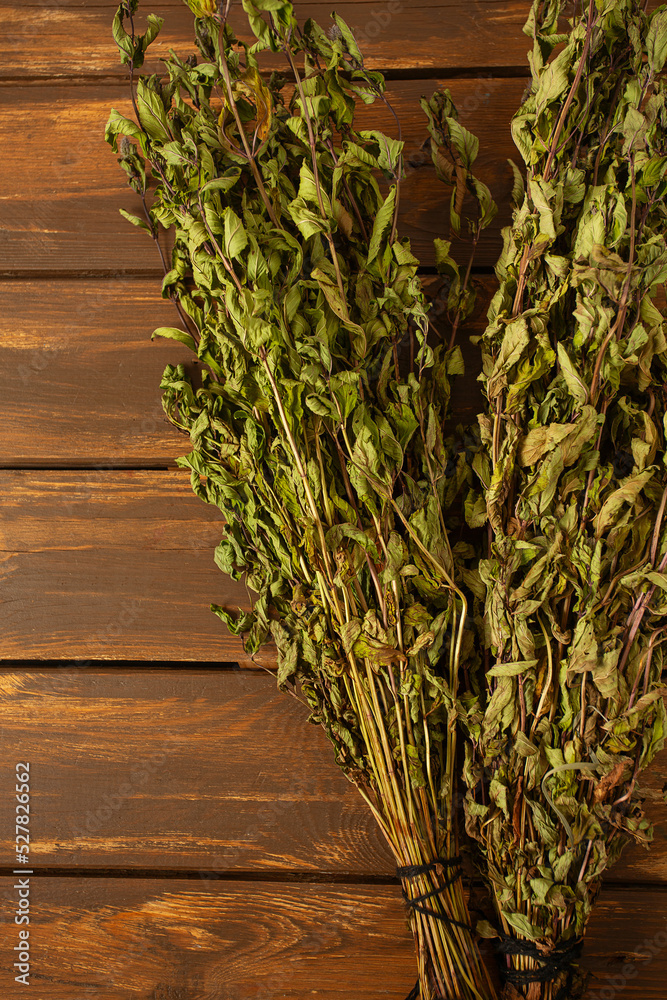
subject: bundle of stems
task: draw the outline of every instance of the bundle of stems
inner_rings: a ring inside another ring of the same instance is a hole
[[[661,680],[667,624],[667,339],[658,297],[667,276],[667,111],[662,73],[667,55],[667,8],[648,15],[638,0],[587,0],[565,25],[565,2],[535,2],[525,30],[532,38],[532,85],[512,123],[513,136],[527,167],[527,181],[515,170],[516,208],[497,270],[500,283],[481,342],[486,410],[480,417],[482,447],[474,462],[482,487],[469,495],[466,506],[471,525],[488,525],[488,553],[478,566],[476,615],[485,658],[461,704],[468,737],[465,766],[467,830],[477,841],[496,912],[506,996],[550,1000],[580,996],[584,983],[575,961],[602,875],[629,840],[648,842],[651,834],[638,785],[639,774],[663,745],[665,718]]]
[[[127,0],[116,13],[113,33],[129,72],[135,120],[112,111],[106,134],[143,205],[144,217],[127,216],[159,243],[158,227],[172,230],[174,243],[162,290],[179,308],[182,328],[159,328],[155,334],[187,343],[203,365],[198,386],[181,366],[168,366],[162,384],[166,414],[190,438],[192,451],[178,463],[191,471],[192,489],[224,514],[223,536],[215,555],[218,566],[254,593],[249,613],[214,608],[252,655],[270,638],[277,648],[279,685],[307,703],[311,721],[323,726],[334,747],[337,762],[360,790],[403,872],[419,960],[419,984],[412,996],[488,1000],[494,995],[478,953],[458,874],[458,844],[453,812],[458,676],[472,636],[466,627],[466,598],[454,580],[455,554],[443,515],[457,486],[442,435],[451,375],[461,371],[460,353],[442,342],[429,343],[427,308],[409,243],[396,235],[403,143],[376,130],[361,130],[355,120],[355,100],[386,102],[382,75],[367,70],[348,26],[336,15],[329,35],[310,20],[300,31],[290,4],[281,0],[243,0],[255,41],[251,47],[236,40],[223,10],[205,0],[193,0],[198,56],[166,59],[168,78],[135,75],[161,22],[151,14],[145,35],[135,32],[136,0]],[[473,140],[454,128],[459,184],[487,197],[472,181]],[[442,242],[438,255],[463,315],[469,310],[469,292]],[[259,57],[267,48],[283,58],[287,78],[260,75]],[[435,102],[431,128],[456,119],[451,105]]]

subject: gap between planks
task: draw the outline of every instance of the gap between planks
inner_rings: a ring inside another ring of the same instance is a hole
[[[256,882],[264,884],[352,885],[385,886],[400,885],[400,879],[396,876],[367,873],[320,871],[315,872],[284,869],[277,871],[266,871],[247,869],[230,872],[219,872],[213,868],[208,869],[204,866],[199,869],[185,870],[153,867],[147,868],[95,868],[83,866],[69,867],[47,866],[33,866],[27,870],[32,877],[42,878],[131,879],[135,880],[164,879],[187,881],[215,881],[221,883]],[[0,865],[0,877],[10,877],[17,874],[19,869]],[[642,884],[634,882],[614,884],[620,888],[626,887],[637,888]],[[656,886],[652,883],[645,883],[651,890],[660,889],[667,891],[667,886]],[[473,884],[482,885],[476,879]]]
[[[378,66],[372,71],[381,73],[387,83],[438,79],[446,83],[455,80],[469,80],[481,77],[488,79],[530,78],[530,70],[527,65],[450,67],[444,66],[419,66],[408,68],[395,68]],[[0,76],[0,88],[7,88],[19,86],[23,89],[39,86],[56,88],[60,86],[74,87],[107,86],[112,87],[127,84],[127,74],[106,74],[103,78],[92,74],[77,76],[38,76],[25,78],[18,76]],[[261,74],[268,77],[268,71]]]

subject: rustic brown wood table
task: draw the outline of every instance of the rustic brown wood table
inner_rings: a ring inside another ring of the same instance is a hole
[[[198,502],[174,460],[187,446],[162,416],[158,386],[163,365],[189,360],[179,344],[149,341],[154,326],[173,323],[172,306],[159,298],[159,268],[148,240],[119,217],[118,208],[136,209],[102,133],[110,107],[129,110],[128,91],[109,31],[115,4],[106,0],[2,0],[0,42],[0,333],[2,542],[0,655],[2,916],[0,962],[0,997],[30,996],[38,1000],[249,1000],[253,998],[404,998],[415,980],[413,947],[391,859],[359,797],[335,767],[327,741],[266,673],[236,668],[242,649],[207,609],[210,602],[247,605],[247,592],[218,573],[211,555],[220,533],[219,513]],[[411,158],[417,163],[424,130],[417,100],[441,82],[450,87],[466,122],[481,135],[483,177],[505,206],[511,189],[509,120],[526,84],[525,0],[446,0],[343,2],[336,9],[356,28],[370,65],[385,70]],[[663,754],[644,781],[651,816],[658,824],[653,852],[630,848],[608,878],[588,935],[585,962],[594,974],[590,998],[667,999],[667,838],[662,793],[667,757]],[[14,828],[15,764],[31,762],[30,988],[15,982],[17,885]],[[444,232],[443,193],[428,166],[412,168],[403,193],[403,230],[426,265],[432,261],[431,238]],[[153,71],[169,47],[191,50],[191,17],[179,0],[144,5],[167,19],[148,66]],[[485,284],[500,241],[498,226],[480,250],[479,279]],[[457,387],[458,415],[473,417],[476,405],[474,381]],[[332,3],[310,2],[298,7],[299,16],[327,17]],[[373,124],[390,128],[391,122],[378,110],[367,112]]]

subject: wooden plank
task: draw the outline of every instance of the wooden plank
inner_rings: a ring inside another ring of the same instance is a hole
[[[395,872],[391,854],[360,796],[334,763],[332,749],[322,729],[307,724],[307,710],[277,690],[274,677],[245,671],[76,668],[72,663],[61,668],[6,670],[0,674],[0,720],[4,747],[0,772],[7,788],[12,786],[15,762],[25,759],[31,764],[31,858],[34,866],[118,869],[195,870],[215,880],[235,871],[323,871],[387,878]],[[667,759],[665,751],[640,780],[657,834],[652,850],[628,846],[620,863],[608,873],[609,882],[644,881],[667,883],[667,811],[661,793]],[[12,867],[15,853],[11,822],[11,794],[0,799],[0,866]]]
[[[248,881],[199,884],[171,879],[90,879],[30,877],[30,982],[39,989],[39,1000],[70,1000],[89,996],[99,1000],[252,1000],[301,1000],[313,996],[326,1000],[375,1000],[405,997],[415,982],[416,966],[412,940],[398,886],[271,884]],[[590,923],[582,965],[593,975],[585,1000],[611,1000],[621,993],[626,1000],[664,1000],[667,971],[667,893],[610,887],[603,891]],[[8,920],[1,929],[2,955],[0,978],[5,998],[22,996],[23,984],[13,981],[13,964],[19,928]],[[16,876],[0,879],[5,909],[13,915],[17,899]]]
[[[530,43],[522,31],[528,9],[525,0],[509,0],[502,4],[489,0],[341,0],[335,8],[353,29],[369,68],[417,73],[431,67],[443,72],[473,68],[523,67],[528,72],[526,56]],[[101,0],[49,0],[31,0],[21,5],[6,1],[2,3],[4,30],[0,38],[2,78],[46,77],[71,79],[120,75],[121,69],[109,27],[118,4]],[[160,59],[167,56],[171,46],[181,55],[193,51],[192,17],[179,0],[160,0],[145,9],[166,19],[163,31],[150,49],[145,68],[146,72],[161,71]],[[331,0],[295,4],[296,13],[301,22],[312,16],[325,28],[330,24]],[[232,8],[231,20],[240,37],[250,40],[244,19]],[[649,9],[657,7],[660,0],[650,0]]]
[[[172,465],[176,456],[188,450],[188,440],[169,424],[161,405],[159,383],[166,364],[186,363],[193,372],[192,355],[183,345],[158,339],[151,343],[150,336],[155,326],[181,323],[172,303],[160,298],[160,281],[117,278],[104,281],[0,281],[0,387],[7,406],[7,423],[0,448],[1,466],[98,465]]]
[[[264,998],[353,997],[358,1000],[406,996],[416,979],[416,963],[398,886],[267,885],[254,882],[192,884],[174,880],[132,880],[33,878],[31,885],[31,941],[34,945],[33,967],[40,1000],[70,1000],[91,995],[96,1000],[207,1000]],[[7,924],[2,929],[3,944],[0,977],[4,997],[19,996],[22,986],[10,980],[12,948],[18,938],[18,928]],[[11,896],[13,882],[3,878],[3,897]]]
[[[5,413],[0,453],[0,466],[167,466],[189,450],[189,440],[168,423],[161,406],[159,384],[165,364],[186,363],[193,372],[191,351],[176,342],[149,338],[157,325],[181,325],[173,305],[160,297],[160,279],[117,278],[106,280],[82,280],[0,281],[0,385]],[[455,382],[456,420],[473,421],[481,398],[475,374],[479,369],[478,350],[469,346],[465,334],[461,337],[470,373]],[[469,332],[480,332],[493,279],[484,278],[476,323]]]
[[[114,85],[81,87],[36,85],[18,89],[8,85],[2,89],[5,108],[0,124],[0,140],[6,155],[0,233],[0,274],[30,276],[44,273],[111,274],[116,277],[131,273],[157,273],[160,263],[148,236],[125,221],[118,213],[119,208],[141,213],[139,198],[126,187],[112,151],[103,142],[104,124],[112,107],[131,115],[126,86]],[[452,93],[461,110],[461,120],[481,136],[480,175],[489,185],[502,207],[493,229],[481,241],[476,263],[490,266],[496,259],[500,249],[499,226],[508,222],[512,176],[506,158],[517,155],[509,134],[509,121],[519,103],[525,80],[489,78],[450,80]],[[423,165],[410,169],[401,192],[401,235],[410,237],[415,252],[424,265],[434,263],[432,238],[446,235],[445,212],[448,196],[420,149],[426,133],[418,100],[445,80],[396,81],[388,94],[402,123],[408,159]],[[384,106],[362,109],[362,123],[395,133],[395,123]],[[468,260],[467,244],[456,249],[462,260]]]
[[[343,0],[334,7],[353,29],[369,67],[390,70],[418,70],[433,66],[441,70],[480,67],[527,66],[528,41],[521,30],[526,17],[526,0],[510,0],[501,6],[491,0],[418,0]],[[0,45],[2,77],[22,78],[39,76],[71,79],[124,74],[111,34],[111,22],[118,4],[102,0],[55,0],[47,5],[41,0],[30,0],[22,6],[10,1],[2,4],[4,28]],[[166,19],[161,35],[151,47],[145,68],[148,73],[162,70],[159,60],[167,55],[171,46],[182,56],[193,50],[193,17],[179,0],[160,0],[141,9],[137,23],[142,26],[146,12],[153,12]],[[312,16],[325,28],[330,24],[331,0],[295,4],[296,14],[301,22]],[[232,8],[231,22],[241,37],[251,40],[244,17]]]
[[[3,749],[0,771],[4,789],[12,789],[16,761],[30,762],[31,784],[30,858],[33,866],[171,870],[186,869],[215,880],[232,871],[321,871],[390,877],[396,868],[372,815],[333,760],[333,750],[322,729],[308,724],[306,708],[278,690],[273,676],[244,671],[81,669],[68,665],[58,669],[0,672],[0,721]],[[0,866],[15,867],[12,793],[0,797]]]
[[[0,658],[178,660],[232,661],[244,655],[239,642],[208,609],[210,602],[248,608],[246,588],[222,575],[213,564],[213,550],[221,535],[221,512],[194,497],[186,473],[114,472],[90,469],[77,472],[0,472],[0,491],[3,497],[3,523],[0,538],[2,597],[0,607]]]

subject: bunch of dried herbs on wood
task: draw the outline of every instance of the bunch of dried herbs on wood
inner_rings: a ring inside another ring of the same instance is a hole
[[[640,773],[663,745],[665,718],[661,680],[667,624],[667,346],[664,314],[655,301],[667,275],[667,89],[661,76],[667,54],[667,7],[648,16],[638,0],[588,0],[565,32],[560,30],[563,1],[535,2],[525,30],[533,38],[531,87],[512,123],[512,133],[527,167],[526,186],[516,170],[516,208],[497,270],[500,283],[481,342],[486,409],[480,420],[483,444],[474,464],[483,490],[470,493],[466,509],[471,525],[488,525],[488,555],[480,562],[475,589],[485,660],[462,706],[468,737],[466,767],[468,832],[478,841],[500,928],[507,996],[550,1000],[581,995],[583,984],[574,964],[604,869],[617,859],[625,843],[651,839],[638,784]]]
[[[467,656],[466,600],[454,580],[455,557],[443,515],[460,477],[444,474],[450,463],[442,436],[451,376],[462,369],[459,350],[427,342],[428,318],[415,258],[397,232],[403,142],[355,122],[355,100],[386,102],[382,75],[367,70],[348,26],[336,15],[329,35],[310,20],[299,30],[290,4],[281,0],[243,0],[256,44],[240,44],[215,4],[193,3],[198,56],[167,59],[168,78],[133,77],[160,25],[152,16],[145,36],[135,33],[136,0],[129,0],[118,9],[113,33],[129,70],[135,121],[112,111],[106,134],[143,205],[144,217],[129,217],[158,241],[158,227],[172,229],[174,241],[162,291],[178,304],[183,327],[155,331],[187,344],[203,364],[201,385],[195,386],[182,366],[167,367],[162,384],[166,413],[190,438],[192,451],[178,463],[191,471],[193,491],[223,512],[225,523],[215,562],[234,579],[244,578],[256,595],[250,613],[214,609],[252,654],[271,638],[277,647],[279,686],[303,697],[334,745],[337,761],[364,796],[406,877],[406,895],[414,901],[410,917],[419,949],[419,996],[488,1000],[493,991],[478,955],[454,859],[458,853],[453,807],[459,663]],[[472,188],[489,220],[493,209],[469,169],[475,154],[468,134],[451,126],[458,151],[457,184]],[[460,277],[445,244],[439,244],[440,266],[453,277],[452,307],[463,316],[471,307],[467,276]],[[282,55],[287,78],[260,75],[260,55],[265,49]],[[432,108],[432,129],[456,118],[447,103]]]

